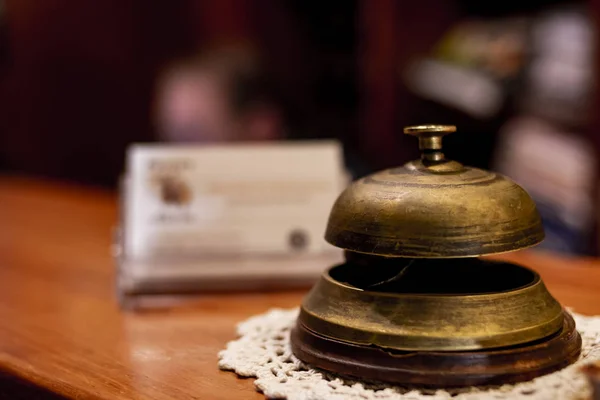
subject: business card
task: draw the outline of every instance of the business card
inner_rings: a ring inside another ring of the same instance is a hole
[[[344,168],[342,148],[338,141],[283,141],[279,142],[202,145],[161,144],[135,144],[128,149],[127,167],[122,194],[123,255],[130,259],[146,259],[176,257],[206,257],[301,254],[314,255],[340,250],[328,244],[323,237],[331,208],[337,197],[348,183],[348,176]]]

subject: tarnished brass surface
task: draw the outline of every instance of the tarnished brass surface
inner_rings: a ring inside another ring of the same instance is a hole
[[[297,322],[290,332],[290,342],[293,353],[302,361],[312,366],[349,377],[398,384],[407,388],[446,389],[464,387],[498,385],[528,381],[540,376],[559,370],[577,361],[581,353],[582,338],[576,330],[574,319],[564,311],[563,325],[557,333],[543,340],[507,348],[475,351],[447,351],[419,352],[391,351],[372,346],[357,345],[328,338],[306,328],[301,322]],[[600,389],[600,382],[592,377],[591,381]]]
[[[405,128],[405,133],[417,136],[423,159],[410,162],[401,167],[384,170],[356,181],[339,196],[331,211],[325,235],[325,239],[334,246],[357,252],[393,257],[434,258],[470,257],[513,251],[536,245],[544,239],[544,233],[540,216],[534,202],[525,190],[511,180],[496,173],[464,166],[456,161],[446,160],[441,150],[442,136],[455,130],[454,126],[431,125]]]
[[[506,177],[446,159],[442,151],[442,137],[456,130],[454,126],[425,125],[405,128],[405,133],[417,136],[422,158],[366,177],[353,183],[339,196],[330,214],[324,238],[331,244],[345,250],[346,262],[325,272],[303,301],[293,342],[294,352],[323,362],[323,368],[345,373],[362,365],[378,377],[384,372],[399,382],[423,382],[421,372],[437,368],[436,376],[456,379],[457,363],[470,369],[469,360],[479,359],[476,369],[482,378],[503,382],[509,375],[530,376],[520,372],[522,367],[538,375],[545,372],[545,361],[552,360],[553,368],[569,364],[580,351],[581,341],[573,326],[564,332],[565,321],[572,322],[549,292],[536,272],[518,265],[482,259],[477,256],[508,252],[533,246],[544,240],[544,230],[535,203],[525,190]],[[446,361],[441,366],[429,356],[434,353]],[[569,344],[562,339],[561,332],[570,338]],[[340,348],[339,354],[330,349],[334,345]],[[528,359],[518,359],[520,354],[527,354]],[[402,371],[402,377],[392,371]]]
[[[468,265],[460,267],[460,260],[454,260],[455,265],[448,268],[438,265],[415,265],[398,284],[385,292],[369,291],[360,288],[369,285],[369,280],[378,280],[371,275],[377,272],[366,272],[364,267],[348,264],[334,267],[324,273],[320,280],[304,299],[298,320],[309,329],[323,336],[350,343],[400,350],[423,351],[450,351],[488,349],[515,345],[541,339],[558,331],[563,324],[562,307],[549,293],[537,273],[524,267],[512,264],[467,259]],[[442,274],[451,269],[453,273]]]

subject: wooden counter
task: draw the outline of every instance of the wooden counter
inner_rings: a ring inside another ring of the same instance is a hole
[[[218,371],[217,354],[235,335],[236,323],[254,314],[261,313],[272,307],[293,307],[299,303],[304,291],[273,293],[204,295],[178,307],[166,307],[134,313],[121,311],[116,301],[114,285],[114,269],[109,249],[111,228],[116,220],[115,195],[101,190],[8,177],[0,177],[0,371],[0,395],[11,391],[12,398],[31,398],[35,395],[49,398],[108,399],[261,399],[250,379],[238,379],[233,373]],[[570,259],[546,254],[529,252],[507,255],[502,258],[520,262],[539,271],[552,293],[564,304],[583,314],[600,313],[600,261],[589,259]]]

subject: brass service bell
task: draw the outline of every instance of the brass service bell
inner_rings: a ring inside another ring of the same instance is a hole
[[[552,296],[536,272],[516,264],[489,260],[479,257],[524,249],[536,245],[544,239],[544,230],[535,203],[525,190],[509,179],[496,173],[466,166],[446,159],[442,151],[442,136],[457,130],[454,126],[426,125],[405,128],[404,132],[418,137],[421,159],[367,176],[354,182],[339,196],[331,211],[325,235],[329,243],[345,250],[346,262],[328,269],[304,299],[291,338],[293,353],[300,359],[319,368],[348,376],[409,386],[433,387],[453,387],[510,383],[527,380],[559,369],[577,360],[581,350],[581,340],[572,318]]]

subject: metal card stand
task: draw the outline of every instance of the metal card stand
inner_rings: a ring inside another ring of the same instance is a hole
[[[343,263],[343,252],[335,247],[325,251],[309,251],[295,250],[292,242],[289,253],[272,253],[238,254],[233,247],[231,252],[222,251],[211,254],[190,254],[183,251],[179,254],[147,257],[133,257],[128,254],[126,244],[127,222],[128,198],[131,194],[131,177],[125,173],[120,181],[119,200],[119,224],[113,228],[112,254],[116,270],[116,293],[119,304],[123,309],[134,309],[145,308],[149,305],[178,303],[182,300],[196,297],[200,294],[222,292],[254,292],[280,290],[294,288],[308,288],[316,282],[326,268],[333,263]],[[292,231],[288,240],[295,240]]]

